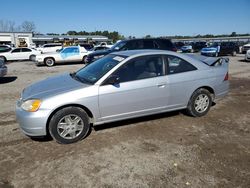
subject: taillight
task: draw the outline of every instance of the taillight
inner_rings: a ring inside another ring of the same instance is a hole
[[[224,78],[224,82],[225,81],[229,80],[229,76],[228,72],[227,72]]]

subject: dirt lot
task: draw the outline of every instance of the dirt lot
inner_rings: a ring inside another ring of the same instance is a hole
[[[9,71],[8,76],[0,81],[0,187],[126,187],[220,187],[231,188],[250,187],[250,63],[242,62],[243,56],[239,55],[235,57],[230,57],[230,78],[231,87],[229,95],[213,107],[206,117],[194,118],[186,116],[179,112],[175,112],[104,125],[92,131],[90,135],[84,140],[75,144],[67,145],[62,145],[50,140],[32,140],[22,134],[16,122],[14,113],[15,103],[24,87],[35,81],[63,72],[75,70],[83,66],[79,64],[56,66],[51,68],[43,67],[37,67],[31,62],[16,62],[8,65]]]

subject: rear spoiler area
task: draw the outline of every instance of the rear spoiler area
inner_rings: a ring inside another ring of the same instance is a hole
[[[225,61],[225,63],[229,63],[229,58],[219,57],[210,57],[199,55],[189,54],[189,56],[202,62],[208,65],[209,66],[219,66],[223,64]]]

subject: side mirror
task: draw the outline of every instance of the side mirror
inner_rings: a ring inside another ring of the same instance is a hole
[[[110,78],[109,76],[107,80],[106,80],[104,85],[110,85],[108,84],[112,85],[115,85],[120,83],[120,78],[116,75],[111,75]]]

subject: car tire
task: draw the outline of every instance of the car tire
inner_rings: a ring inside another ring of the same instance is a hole
[[[30,55],[29,58],[30,61],[34,61],[36,56],[34,55]]]
[[[0,56],[0,60],[1,59],[5,62],[6,62],[6,58],[4,56]]]
[[[207,90],[203,88],[196,90],[192,95],[190,99],[186,110],[189,115],[195,117],[199,117],[203,116],[207,114],[212,104],[212,100],[211,93]]]
[[[85,65],[87,62],[87,56],[84,56],[82,60],[82,61]]]
[[[44,61],[45,65],[49,67],[50,67],[54,66],[55,62],[56,61],[52,58],[46,58]]]
[[[60,110],[54,114],[49,123],[49,132],[53,139],[57,142],[61,144],[69,144],[74,143],[84,138],[88,133],[90,129],[89,117],[88,116],[86,112],[82,109],[78,107],[67,107]]]

